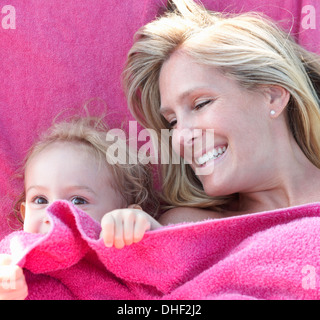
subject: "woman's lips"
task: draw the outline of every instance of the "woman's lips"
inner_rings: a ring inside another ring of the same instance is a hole
[[[214,147],[212,150],[204,154],[200,157],[196,158],[195,161],[197,165],[202,166],[206,164],[208,162],[213,159],[215,160],[222,156],[225,152],[227,149],[228,145],[221,145]]]

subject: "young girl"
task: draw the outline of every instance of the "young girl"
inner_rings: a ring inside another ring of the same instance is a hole
[[[147,168],[140,164],[125,164],[113,163],[107,148],[112,144],[106,140],[107,128],[100,120],[93,118],[78,118],[68,122],[57,123],[32,147],[27,156],[24,168],[24,191],[16,205],[16,211],[19,210],[24,231],[32,233],[47,233],[50,228],[50,223],[45,209],[56,200],[67,200],[80,208],[101,223],[102,229],[101,235],[106,246],[120,248],[140,241],[147,230],[155,229],[161,226],[154,218],[141,209],[152,210],[155,217],[157,211],[157,201],[152,191],[152,181],[151,176]],[[28,290],[22,269],[14,265],[10,265],[11,257],[7,255],[0,255],[0,285],[4,279],[10,279],[15,282],[8,288],[0,287],[0,299],[24,299],[27,295]],[[127,147],[124,152],[127,158],[125,163],[129,163],[130,152]],[[117,146],[121,149],[121,143]]]

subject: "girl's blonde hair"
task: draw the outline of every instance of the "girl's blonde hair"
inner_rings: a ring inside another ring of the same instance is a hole
[[[135,41],[129,53],[123,76],[124,87],[131,112],[144,127],[155,129],[159,134],[161,129],[168,128],[168,124],[159,112],[160,105],[159,76],[162,65],[176,50],[180,50],[201,64],[215,67],[224,74],[235,78],[241,86],[249,90],[256,90],[265,85],[277,85],[286,89],[291,95],[287,110],[290,129],[298,144],[308,159],[320,169],[320,115],[319,108],[320,86],[320,67],[319,56],[305,50],[270,20],[258,13],[247,13],[234,15],[211,12],[191,0],[171,0],[168,11],[161,17],[141,28],[135,35]],[[229,197],[208,197],[204,192],[201,184],[189,166],[180,161],[181,165],[162,165],[163,187],[163,196],[171,206],[192,206],[218,209],[231,198]]]
[[[34,156],[38,154],[48,146],[56,142],[65,142],[81,144],[93,155],[97,158],[99,166],[106,165],[110,168],[114,179],[112,182],[113,186],[121,195],[126,205],[133,204],[138,204],[151,215],[156,216],[158,212],[158,201],[154,192],[151,170],[147,165],[142,165],[141,163],[133,164],[128,160],[135,155],[128,147],[126,141],[123,143],[117,143],[118,152],[126,155],[126,159],[120,163],[115,163],[107,149],[114,143],[107,139],[107,132],[110,139],[110,133],[107,126],[100,118],[90,117],[73,117],[71,120],[55,123],[49,130],[42,134],[38,141],[30,148],[24,161],[22,177],[24,181],[24,175],[25,169]],[[17,200],[14,206],[15,215],[23,223],[20,213],[20,209],[21,203],[25,201],[25,192],[23,192]]]

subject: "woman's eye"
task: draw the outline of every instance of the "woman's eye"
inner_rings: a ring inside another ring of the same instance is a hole
[[[86,200],[80,197],[75,197],[70,201],[75,205],[83,205],[88,203]]]
[[[176,120],[169,122],[170,129],[171,128],[173,128],[177,123],[177,121]]]
[[[43,197],[35,197],[32,202],[34,202],[36,204],[43,205],[41,204],[46,204],[48,203],[47,199],[46,199]]]
[[[198,110],[209,104],[214,101],[213,99],[209,99],[194,106],[193,110]],[[169,122],[169,127],[172,128],[177,124],[177,120],[173,120],[171,121],[167,120],[168,124]]]
[[[196,110],[198,110],[210,103],[212,102],[212,100],[208,100],[203,102],[199,104],[198,104],[193,108]]]

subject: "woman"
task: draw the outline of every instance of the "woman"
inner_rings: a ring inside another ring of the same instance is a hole
[[[141,28],[137,33],[134,45],[129,53],[124,75],[124,83],[129,105],[136,119],[145,127],[155,129],[160,136],[161,129],[174,128],[172,147],[182,158],[186,150],[194,150],[192,159],[186,163],[163,165],[163,196],[172,208],[159,221],[164,224],[185,221],[195,221],[213,217],[223,217],[258,212],[320,201],[320,119],[319,104],[320,90],[320,66],[319,57],[303,49],[273,23],[260,15],[252,13],[230,16],[210,12],[190,0],[174,0],[171,12]],[[209,140],[205,149],[196,150],[196,142],[204,138],[204,131],[214,129],[214,139]],[[197,169],[210,169],[207,174],[196,175]],[[188,210],[180,208],[187,205]]]

